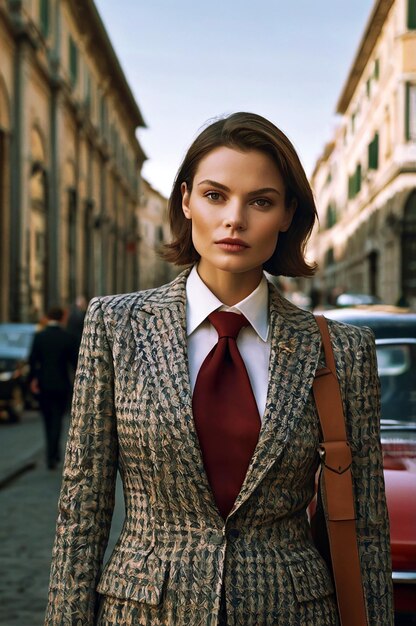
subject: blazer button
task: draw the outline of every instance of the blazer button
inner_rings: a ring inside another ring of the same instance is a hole
[[[235,539],[239,538],[240,532],[239,530],[235,528],[231,528],[228,533],[230,538]]]

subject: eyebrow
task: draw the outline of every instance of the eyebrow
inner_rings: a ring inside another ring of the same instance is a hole
[[[275,188],[271,187],[264,187],[248,193],[247,196],[253,196],[264,193],[276,193],[277,195],[281,195],[281,192]],[[208,179],[206,179],[202,181],[196,186],[207,184],[218,188],[227,192],[231,191],[227,186],[215,181]]]
[[[197,184],[200,186],[204,184],[207,184],[218,188],[228,192],[231,190],[226,186],[220,183],[209,179],[206,179]]]

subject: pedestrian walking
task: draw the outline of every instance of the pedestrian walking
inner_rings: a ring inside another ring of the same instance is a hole
[[[188,267],[170,284],[143,292],[94,298],[87,312],[78,368],[52,566],[46,626],[116,626],[338,626],[339,618],[330,569],[315,545],[307,515],[319,462],[319,423],[311,390],[315,372],[326,365],[315,316],[287,301],[263,274],[311,277],[315,267],[305,261],[304,248],[317,216],[313,196],[299,158],[287,137],[269,121],[252,113],[236,113],[208,125],[191,145],[178,172],[169,202],[169,215],[174,241],[164,249],[167,260]],[[352,447],[359,553],[369,625],[392,626],[392,601],[388,527],[379,436],[378,383],[374,342],[370,331],[328,321]],[[117,546],[103,569],[103,557],[110,528],[117,468],[122,476],[127,516]]]
[[[87,308],[87,301],[84,295],[79,295],[70,310],[66,326],[67,331],[75,338],[77,349],[77,354],[81,343],[82,334],[85,316]]]
[[[46,440],[46,453],[47,465],[50,469],[54,469],[60,460],[60,441],[63,417],[68,407],[72,386],[73,374],[76,366],[77,352],[76,340],[61,326],[65,311],[60,307],[53,307],[48,311],[46,325],[42,330],[35,334],[29,359],[30,371],[29,378],[32,392],[38,396],[39,404],[44,423]]]

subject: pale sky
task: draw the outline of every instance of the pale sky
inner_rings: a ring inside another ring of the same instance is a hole
[[[266,116],[283,130],[295,145],[306,171],[310,175],[324,145],[331,137],[336,121],[335,108],[375,0],[211,0],[207,3],[196,0],[119,0],[96,0],[96,4],[147,126],[139,131],[138,137],[148,157],[143,169],[143,176],[157,189],[168,196],[177,170],[187,148],[206,121],[217,116],[241,110],[250,111]]]

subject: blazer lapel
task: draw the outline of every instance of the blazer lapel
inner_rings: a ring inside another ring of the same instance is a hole
[[[193,420],[192,405],[192,394],[189,376],[186,327],[186,281],[189,271],[187,270],[169,285],[154,290],[146,301],[132,315],[130,320],[134,335],[138,354],[137,361],[146,362],[146,367],[155,382],[154,390],[155,400],[160,411],[159,417],[172,431],[171,445],[178,448],[178,461],[184,466],[184,471],[196,486],[211,514],[219,515],[205,471],[198,439]]]
[[[249,496],[272,466],[281,456],[290,434],[302,418],[302,414],[311,389],[320,354],[321,341],[319,330],[311,314],[296,307],[284,299],[274,287],[270,284],[269,293],[271,348],[267,400],[263,423],[258,442],[243,485],[239,495],[230,514],[234,512]]]
[[[177,446],[178,459],[206,505],[206,514],[220,516],[205,472],[192,412],[192,395],[189,377],[186,328],[186,281],[189,269],[169,285],[153,290],[140,306],[131,312],[130,322],[133,330],[138,355],[137,362],[145,362],[155,381],[154,390],[160,412],[160,418],[173,429],[171,445]],[[321,342],[319,330],[310,313],[300,310],[284,299],[271,284],[269,295],[271,346],[267,400],[263,423],[258,442],[240,493],[230,514],[234,513],[247,499],[282,453],[290,434],[302,418],[302,413],[312,387],[312,383],[319,359]]]

